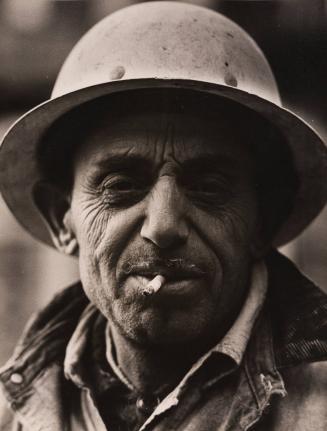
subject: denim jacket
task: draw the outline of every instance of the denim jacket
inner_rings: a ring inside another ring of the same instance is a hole
[[[227,431],[246,430],[285,431],[295,430],[322,431],[327,429],[327,297],[307,279],[285,258],[276,252],[272,252],[267,259],[269,278],[268,295],[263,309],[253,329],[249,343],[240,366],[224,369],[220,357],[214,358],[195,376],[193,381],[182,394],[178,405],[160,415],[143,429],[157,431],[169,430],[184,431]],[[0,407],[0,430],[41,431],[75,431],[106,430],[90,388],[83,383],[75,386],[64,378],[63,363],[66,347],[88,302],[80,285],[76,284],[59,294],[27,327],[10,360],[0,372],[0,382],[3,392],[3,400]]]

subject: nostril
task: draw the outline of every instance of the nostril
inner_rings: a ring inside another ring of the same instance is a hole
[[[179,245],[185,241],[188,236],[188,225],[185,217],[186,209],[184,196],[180,191],[173,176],[161,176],[153,191],[149,196],[145,213],[145,217],[141,231],[141,236],[145,239],[150,241],[161,248],[173,247]]]
[[[179,222],[167,219],[167,216],[162,218],[157,218],[154,220],[146,220],[141,230],[141,236],[145,239],[151,242],[160,248],[167,248],[176,247],[180,245],[186,241],[188,236],[188,230],[187,226],[184,222],[180,221]]]

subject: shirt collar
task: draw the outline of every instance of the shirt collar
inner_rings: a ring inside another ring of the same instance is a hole
[[[87,349],[87,346],[92,334],[93,327],[99,312],[93,304],[89,303],[82,314],[76,328],[67,345],[64,362],[64,373],[66,378],[71,380],[79,387],[85,386],[85,380],[84,375],[83,358]]]
[[[242,308],[237,318],[232,326],[223,338],[211,351],[225,354],[235,361],[237,365],[240,365],[250,337],[252,332],[253,327],[261,310],[267,293],[268,279],[267,271],[265,263],[262,261],[255,264],[253,268],[252,273],[249,291]]]

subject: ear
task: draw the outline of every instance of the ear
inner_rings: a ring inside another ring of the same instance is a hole
[[[78,255],[78,243],[75,234],[71,217],[71,204],[70,195],[59,188],[47,182],[40,182],[35,185],[33,192],[34,201],[46,224],[55,247],[61,252],[68,255]]]

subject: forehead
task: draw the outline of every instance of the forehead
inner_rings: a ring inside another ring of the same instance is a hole
[[[247,163],[251,157],[249,141],[245,127],[238,127],[236,119],[230,112],[222,112],[215,118],[211,118],[196,112],[181,113],[161,112],[151,112],[147,111],[116,116],[103,114],[93,122],[84,137],[75,158],[76,162],[90,165],[97,165],[113,157],[118,156],[129,158],[133,156],[139,156],[151,160],[155,163],[160,163],[169,158],[181,163],[185,161],[199,159],[212,156],[237,163]]]

